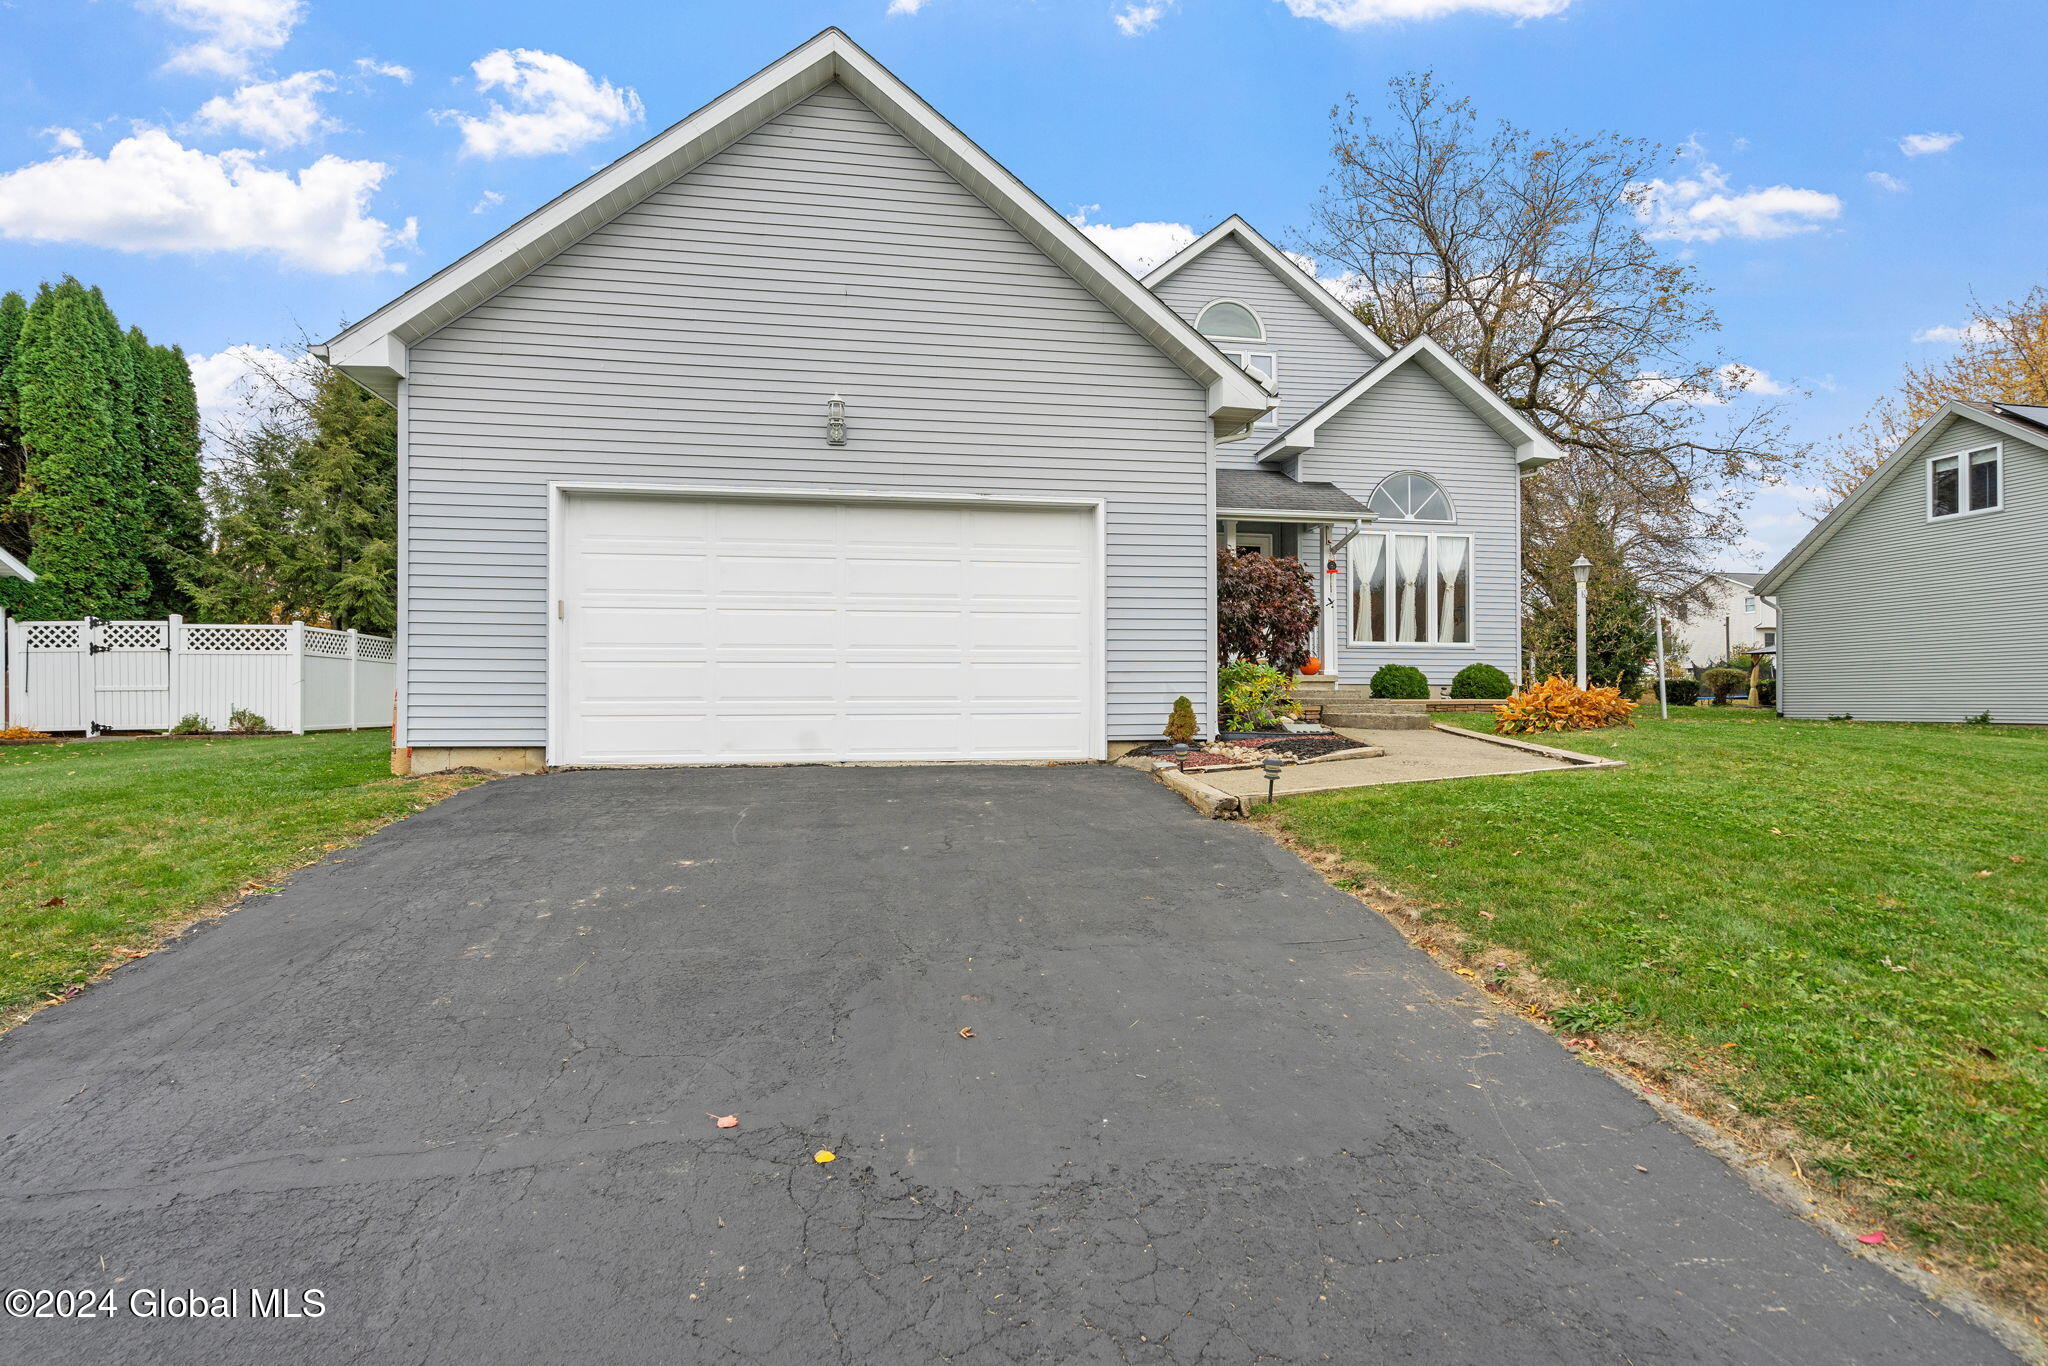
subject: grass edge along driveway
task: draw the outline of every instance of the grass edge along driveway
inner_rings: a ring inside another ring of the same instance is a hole
[[[1287,798],[1264,819],[1305,847],[1342,861],[1336,876],[1402,894],[1426,921],[1453,928],[1465,966],[1481,981],[1544,1004],[1565,1032],[1589,1032],[1692,1093],[1720,1096],[1737,1108],[1736,1128],[1785,1152],[1850,1214],[1924,1250],[1992,1294],[2042,1310],[2048,1291],[2048,732],[2023,728],[1796,722],[1742,709],[1689,709],[1662,723],[1647,706],[1635,727],[1564,736],[1568,748],[1629,761],[1622,769],[1357,789]]]
[[[193,920],[480,779],[458,775],[406,780],[389,774],[389,732],[380,730],[269,737],[123,740],[0,747],[0,1029],[12,1026],[39,1004],[68,995],[110,967],[144,952]]]

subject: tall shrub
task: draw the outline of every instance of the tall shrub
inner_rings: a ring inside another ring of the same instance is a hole
[[[21,443],[18,413],[18,369],[16,364],[22,330],[28,314],[27,302],[20,293],[11,291],[0,296],[0,548],[25,561],[30,551],[25,521],[11,509],[12,500],[20,485],[26,456]]]
[[[1255,553],[1238,553],[1226,548],[1218,551],[1218,661],[1226,665],[1234,659],[1252,659],[1291,673],[1299,670],[1309,657],[1318,617],[1318,600],[1314,578],[1297,560]]]
[[[134,407],[134,370],[126,343],[99,293],[68,277],[54,285],[43,285],[25,317],[11,371],[24,460],[21,480],[9,506],[26,524],[30,546],[29,563],[40,578],[33,586],[12,581],[4,590],[13,606],[24,614],[63,617],[141,615],[148,602],[148,574],[137,544],[142,539],[139,440]]]

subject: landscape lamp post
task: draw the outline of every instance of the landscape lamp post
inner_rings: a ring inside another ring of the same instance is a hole
[[[1576,682],[1579,689],[1585,689],[1588,683],[1587,652],[1587,588],[1592,568],[1591,563],[1583,554],[1573,562],[1572,569],[1576,587]]]
[[[1276,782],[1282,771],[1283,761],[1277,756],[1268,755],[1263,759],[1262,768],[1268,783],[1268,805],[1274,801],[1274,791]]]
[[[1655,619],[1657,660],[1658,692],[1661,719],[1668,721],[1668,704],[1666,684],[1667,671],[1661,600],[1652,596],[1651,603]]]

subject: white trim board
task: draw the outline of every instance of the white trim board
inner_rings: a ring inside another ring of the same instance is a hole
[[[1101,498],[910,491],[864,487],[796,486],[768,488],[741,486],[555,480],[547,485],[547,564],[545,704],[546,764],[551,767],[563,762],[560,713],[563,616],[557,605],[566,594],[563,579],[567,501],[574,494],[762,502],[887,503],[933,506],[1002,506],[1090,512],[1095,536],[1093,563],[1096,579],[1089,635],[1093,684],[1089,730],[1097,761],[1108,757],[1108,591],[1107,501]]]
[[[1841,502],[1828,512],[1789,553],[1767,572],[1751,590],[1764,597],[1776,596],[1790,575],[1804,564],[1920,455],[1951,421],[1964,418],[2006,437],[2048,453],[2048,434],[1974,404],[1951,399],[1912,432],[1899,448]],[[2000,465],[2001,503],[2009,470]]]
[[[1234,238],[1294,292],[1379,359],[1394,355],[1393,349],[1300,264],[1273,245],[1240,216],[1233,214],[1144,276],[1142,284],[1153,291],[1226,238]]]
[[[1539,428],[1517,412],[1430,337],[1418,337],[1266,444],[1255,457],[1262,464],[1278,464],[1314,449],[1321,426],[1367,396],[1384,379],[1410,363],[1419,365],[1515,448],[1516,464],[1527,473],[1564,455]]]
[[[36,574],[24,563],[4,550],[0,548],[0,578],[10,577],[34,583],[37,579]]]
[[[1207,391],[1207,412],[1216,428],[1226,432],[1255,421],[1275,405],[1274,390],[1230,363],[1212,343],[1117,264],[1106,252],[946,120],[840,30],[829,28],[683,120],[668,128],[456,261],[311,351],[387,401],[406,372],[407,347],[461,316],[561,251],[830,83],[839,83],[955,178]]]

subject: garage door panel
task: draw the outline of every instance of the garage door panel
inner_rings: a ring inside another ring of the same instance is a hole
[[[878,503],[570,495],[559,580],[569,610],[557,636],[557,759],[565,763],[636,763],[1090,757],[1099,746],[1099,570],[1094,517],[1087,511]]]

